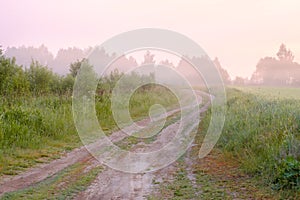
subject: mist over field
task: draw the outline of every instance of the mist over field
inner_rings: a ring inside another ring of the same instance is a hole
[[[142,200],[174,199],[178,200],[197,199],[300,199],[300,25],[300,2],[296,0],[255,0],[249,1],[225,0],[169,0],[161,1],[119,0],[103,1],[39,0],[9,1],[0,0],[0,113],[0,199],[7,200],[32,199],[56,199],[97,200],[107,199]]]
[[[227,69],[222,66],[222,62],[217,57],[212,60],[215,65],[218,69],[226,85],[253,85],[276,86],[280,86],[295,87],[300,86],[300,64],[294,61],[295,57],[293,53],[285,44],[281,44],[276,52],[274,48],[274,56],[270,55],[266,55],[261,58],[257,58],[257,62],[255,69],[249,77],[251,78],[245,78],[238,76],[233,78],[228,72]],[[61,75],[65,75],[69,72],[68,69],[71,64],[88,57],[93,48],[91,47],[85,49],[75,48],[60,49],[55,57],[46,46],[42,45],[39,47],[27,47],[23,46],[19,47],[8,47],[5,51],[5,56],[12,58],[16,58],[16,64],[21,65],[25,68],[29,68],[32,61],[37,61],[41,64],[50,68],[53,72]],[[110,68],[117,68],[121,71],[125,71],[140,64],[147,63],[152,63],[161,64],[173,67],[186,76],[202,79],[200,78],[197,72],[190,64],[179,58],[179,62],[174,63],[166,58],[162,58],[159,52],[147,51],[149,52],[141,52],[145,55],[136,54],[130,56],[130,58],[125,56],[117,59]],[[102,49],[98,56],[103,59],[108,59],[115,56],[106,53],[104,48]],[[207,62],[212,58],[205,57],[199,58],[201,62]],[[137,62],[142,59],[142,62]],[[135,55],[139,57],[134,57]]]

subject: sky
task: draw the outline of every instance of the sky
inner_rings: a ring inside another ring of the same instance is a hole
[[[0,45],[4,48],[11,46],[35,46],[46,45],[55,55],[59,48],[63,48],[76,46],[82,48],[98,45],[115,35],[128,31],[141,28],[159,28],[172,30],[185,35],[199,44],[211,58],[218,57],[221,64],[229,73],[233,77],[237,76],[250,77],[259,59],[266,56],[275,56],[281,43],[285,43],[295,56],[295,61],[300,62],[300,1],[296,0],[153,0],[149,1],[143,0],[58,0],[0,0],[1,9],[0,16]]]

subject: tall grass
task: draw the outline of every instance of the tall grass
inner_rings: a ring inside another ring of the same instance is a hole
[[[14,174],[23,169],[31,166],[39,162],[43,162],[47,158],[56,158],[61,153],[82,145],[76,131],[73,120],[72,109],[72,101],[70,96],[43,95],[38,97],[28,96],[21,96],[18,98],[4,98],[0,100],[0,174]],[[130,102],[130,112],[134,120],[147,116],[150,106],[157,103],[165,105],[173,105],[177,103],[176,97],[164,87],[153,86],[145,90],[137,90],[133,95]],[[106,131],[110,132],[116,128],[116,125],[112,115],[110,97],[109,92],[96,97],[96,109],[99,122],[102,128]]]
[[[16,147],[25,148],[38,148],[42,146],[41,139],[44,138],[51,138],[56,139],[64,137],[69,132],[74,132],[71,109],[71,103],[70,98],[65,97],[45,96],[39,97],[23,98],[23,102],[16,100],[10,100],[10,102],[1,102],[0,107],[1,111],[1,121],[0,132],[1,138],[0,143],[2,151],[6,151]]]
[[[244,170],[251,174],[256,175],[269,184],[275,189],[300,189],[300,99],[267,98],[262,95],[253,94],[236,89],[228,89],[227,94],[228,99],[227,104],[227,110],[226,121],[224,127],[223,132],[219,141],[218,146],[236,157],[240,162]]]

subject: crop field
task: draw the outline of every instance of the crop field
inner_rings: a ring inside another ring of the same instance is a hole
[[[241,88],[228,88],[227,93],[227,112],[225,125],[220,139],[218,145],[221,149],[230,154],[232,158],[241,163],[241,168],[247,173],[257,177],[263,183],[271,187],[274,191],[293,190],[299,190],[300,182],[300,107],[299,88],[269,88],[265,87],[261,88],[247,87]]]
[[[284,99],[299,100],[300,98],[300,88],[282,87],[271,87],[255,86],[257,87],[251,86],[246,87],[234,87],[244,92],[260,96],[271,99]]]

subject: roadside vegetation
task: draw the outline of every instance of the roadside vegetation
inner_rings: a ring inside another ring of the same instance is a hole
[[[285,197],[292,197],[299,196],[300,192],[300,107],[299,88],[290,89],[280,88],[269,88],[229,88],[227,91],[227,112],[225,125],[220,139],[218,143],[218,147],[230,155],[230,159],[234,159],[241,165],[241,169],[246,173],[258,179],[260,183],[264,184]]]
[[[299,88],[241,87],[235,87],[233,88],[227,88],[227,112],[226,119],[223,131],[217,145],[209,155],[203,159],[198,159],[198,153],[210,121],[210,109],[205,113],[200,124],[197,135],[195,139],[195,144],[185,156],[188,160],[185,162],[181,158],[176,164],[176,169],[171,176],[170,181],[164,182],[155,182],[159,191],[155,194],[149,196],[148,199],[300,199],[300,107]]]
[[[296,199],[300,197],[300,88],[242,87],[232,87],[227,89],[227,113],[222,135],[214,152],[202,161],[197,159],[190,170],[193,174],[194,184],[191,178],[184,161],[179,159],[173,182],[165,184],[160,194],[165,194],[164,198],[185,199],[201,197],[205,199],[213,198],[252,198],[255,192],[256,198],[279,199]],[[65,76],[60,76],[54,73],[48,68],[33,60],[29,69],[17,65],[15,59],[7,58],[0,53],[0,176],[14,175],[32,166],[58,158],[66,152],[82,145],[74,125],[72,111],[72,91],[75,77],[82,63],[88,60],[83,60],[71,64],[69,74]],[[158,103],[170,109],[178,103],[176,97],[166,88],[150,84],[138,89],[130,99],[130,112],[135,121],[146,117],[151,106]],[[115,122],[112,115],[110,98],[112,89],[122,74],[117,71],[113,71],[107,76],[99,81],[95,98],[97,116],[102,129],[108,134],[117,129]],[[195,158],[209,123],[210,115],[209,109],[202,118],[198,134],[191,155]],[[86,183],[75,180],[74,191],[64,191],[62,195],[71,195],[84,189],[101,169],[97,169],[88,174]],[[41,184],[11,195],[17,198],[25,193],[30,196],[33,190],[39,189],[41,196],[47,188]],[[132,74],[127,76],[129,84],[155,77]],[[140,141],[135,138],[129,138],[117,144],[125,149]],[[76,171],[85,168],[80,165],[75,165],[67,170]],[[49,179],[55,191],[56,178],[53,177]],[[168,118],[167,123],[172,123],[174,115]],[[66,177],[63,172],[56,177]],[[152,138],[145,142],[152,142]],[[253,185],[258,185],[254,189]]]
[[[66,152],[82,145],[78,135],[73,121],[72,106],[72,91],[75,77],[82,63],[87,61],[87,59],[70,64],[70,73],[65,76],[61,76],[54,73],[48,68],[33,60],[30,68],[25,68],[16,64],[16,59],[6,58],[0,51],[0,157],[0,176],[7,175],[14,175],[25,169],[40,163],[46,162],[59,157]],[[177,103],[176,97],[166,88],[155,85],[148,85],[137,90],[132,97],[130,104],[130,111],[133,119],[139,119],[148,116],[148,110],[153,104],[172,105]],[[99,81],[95,97],[97,116],[101,126],[108,134],[117,128],[112,115],[110,99],[111,91],[114,86],[122,74],[116,70]],[[150,79],[154,76],[143,76],[136,74],[131,74],[126,76],[130,84],[140,80]]]
[[[71,166],[54,175],[49,177],[41,182],[33,185],[25,189],[9,193],[4,195],[1,199],[5,200],[7,199],[11,200],[26,199],[30,200],[31,199],[71,199],[75,197],[79,193],[87,188],[96,177],[99,172],[100,174],[103,169],[99,166],[89,169],[88,166],[89,162],[85,163],[78,163]]]

